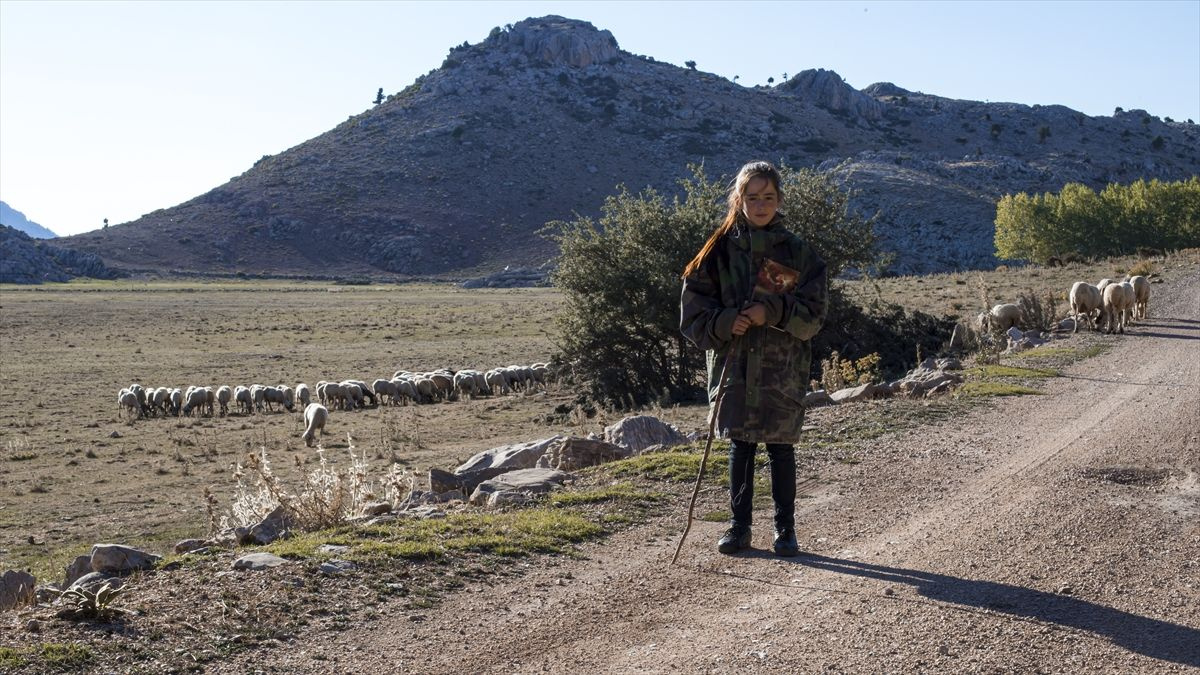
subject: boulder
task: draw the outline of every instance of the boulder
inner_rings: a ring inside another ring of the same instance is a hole
[[[533,497],[527,493],[523,492],[505,490],[493,493],[487,498],[486,505],[493,508],[514,507],[520,507],[527,506],[534,501]]]
[[[89,592],[94,592],[107,583],[115,588],[119,588],[123,583],[120,577],[115,576],[101,572],[91,572],[74,581],[67,589],[77,589]]]
[[[76,557],[74,561],[66,567],[63,588],[69,587],[78,579],[92,571],[90,555],[81,555]]]
[[[206,543],[205,540],[199,539],[185,539],[177,543],[174,547],[174,552],[178,554],[182,554],[191,552],[205,547]]]
[[[362,506],[362,515],[371,516],[376,516],[388,513],[392,510],[392,504],[389,502],[373,502]]]
[[[148,553],[131,547],[113,544],[95,544],[92,549],[90,559],[91,569],[97,572],[109,574],[119,574],[132,571],[153,569],[154,564],[162,557],[155,554]]]
[[[967,329],[962,323],[956,323],[951,336],[947,349],[953,352],[962,352],[965,348],[965,342]]]
[[[463,479],[479,475],[479,472],[491,469],[500,469],[509,470],[533,468],[550,447],[564,439],[564,436],[555,436],[546,439],[497,447],[477,454],[454,470],[454,474]]]
[[[549,468],[534,468],[512,471],[483,482],[475,489],[469,500],[471,504],[480,505],[486,504],[493,493],[508,491],[513,492],[523,492],[533,494],[543,494],[559,486],[571,476],[567,473]]]
[[[260,545],[266,545],[276,540],[287,536],[292,525],[292,520],[290,515],[284,507],[278,506],[260,522],[251,527],[242,542]]]
[[[815,408],[835,404],[835,402],[825,390],[819,390],[807,393],[804,397],[801,404],[803,408]]]
[[[549,449],[538,461],[537,467],[557,469],[563,471],[571,471],[625,458],[635,453],[626,447],[607,442],[574,437],[569,437]]]
[[[322,563],[319,567],[319,571],[324,574],[331,575],[335,575],[354,570],[358,566],[354,563],[349,561],[333,559]]]
[[[872,400],[875,396],[875,389],[876,385],[872,383],[867,383],[857,387],[839,390],[829,396],[837,404]]]
[[[0,611],[16,608],[36,603],[36,579],[28,572],[16,570],[9,570],[0,575]]]
[[[246,570],[257,571],[276,567],[287,564],[287,560],[273,554],[261,552],[244,555],[233,561],[232,568],[236,570]]]
[[[649,415],[639,415],[625,418],[605,428],[604,433],[604,441],[628,449],[631,454],[639,454],[649,446],[660,444],[668,447],[687,444],[688,440],[676,427]]]

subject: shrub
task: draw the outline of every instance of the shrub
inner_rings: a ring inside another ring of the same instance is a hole
[[[1056,302],[1052,293],[1048,291],[1044,292],[1040,297],[1032,290],[1019,294],[1017,303],[1021,313],[1021,325],[1027,330],[1051,331],[1057,325]]]

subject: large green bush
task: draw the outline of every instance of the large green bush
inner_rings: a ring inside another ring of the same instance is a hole
[[[548,234],[559,243],[561,254],[551,281],[565,294],[564,309],[557,318],[559,360],[565,376],[584,386],[595,400],[616,407],[630,407],[656,400],[677,401],[695,398],[702,390],[703,353],[685,340],[678,330],[681,271],[717,225],[725,211],[725,181],[709,179],[702,167],[692,166],[692,177],[680,181],[680,194],[669,199],[651,188],[635,195],[622,186],[604,202],[599,221],[586,217],[548,223]],[[869,267],[877,261],[871,221],[862,219],[848,210],[849,196],[827,176],[807,169],[782,169],[788,226],[814,246],[826,261],[832,277],[847,267]]]
[[[1065,185],[1059,193],[1005,195],[998,201],[995,221],[995,245],[999,258],[1043,262],[1073,254],[1094,257],[1125,255],[1141,249],[1169,250],[1200,246],[1200,175],[1185,181],[1167,182],[1141,180],[1128,185],[1111,184],[1098,193],[1084,185],[1075,183]]]

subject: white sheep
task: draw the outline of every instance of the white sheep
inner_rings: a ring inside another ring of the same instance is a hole
[[[1014,304],[997,304],[990,311],[989,323],[993,330],[1005,331],[1014,326],[1019,327],[1021,318],[1021,311],[1018,305]]]
[[[407,404],[407,401],[418,401],[418,392],[413,382],[407,379],[400,378],[396,378],[391,381],[396,387],[397,393],[400,399],[401,403]]]
[[[304,409],[304,417],[306,428],[302,436],[305,442],[307,447],[312,447],[314,438],[317,431],[320,430],[322,438],[324,434],[323,430],[329,415],[327,408],[318,403],[311,403]]]
[[[342,398],[347,410],[365,407],[365,394],[362,387],[353,381],[345,381],[338,383],[342,391]]]
[[[485,379],[490,390],[495,394],[507,394],[509,390],[507,379],[502,371],[498,369],[493,369],[485,372]]]
[[[282,389],[278,387],[268,387],[262,389],[264,403],[268,410],[274,411],[273,404],[281,405],[290,412],[293,406],[287,401],[287,397]]]
[[[476,381],[473,372],[468,370],[465,370],[456,372],[453,378],[453,388],[458,397],[465,399],[474,397],[477,393]]]
[[[252,384],[249,388],[254,407],[257,412],[263,413],[265,409],[265,396],[264,394],[265,386],[258,384]]]
[[[216,393],[216,400],[220,408],[220,414],[222,417],[228,415],[228,406],[232,399],[233,395],[232,389],[226,385],[222,385],[217,388]]]
[[[1150,282],[1146,277],[1138,275],[1132,277],[1128,280],[1135,292],[1135,300],[1134,315],[1136,318],[1144,320],[1148,317],[1148,302],[1150,294]]]
[[[304,383],[298,383],[295,390],[295,394],[301,405],[305,408],[311,403],[311,393],[309,387]]]
[[[208,392],[203,388],[189,387],[185,398],[185,402],[182,411],[185,416],[191,416],[193,410],[199,409],[202,414],[208,403]]]
[[[1103,293],[1104,289],[1110,284],[1114,283],[1112,279],[1105,278],[1100,280],[1096,286]]]
[[[1083,281],[1078,281],[1073,284],[1069,294],[1069,299],[1071,311],[1075,319],[1075,326],[1072,332],[1077,332],[1080,323],[1087,322],[1093,329],[1097,328],[1093,312],[1098,312],[1102,309],[1103,297],[1099,289]]]
[[[393,405],[399,405],[399,394],[396,386],[393,380],[377,379],[372,382],[371,387],[382,403],[384,395],[388,397],[388,401]]]
[[[122,413],[125,409],[129,410],[140,419],[142,416],[142,407],[136,394],[128,389],[121,389],[117,397],[118,409]]]
[[[254,414],[254,404],[252,395],[250,389],[242,385],[237,385],[234,391],[234,399],[237,403],[239,411],[245,414]]]
[[[285,385],[281,385],[277,387],[282,393],[285,407],[289,412],[293,411],[296,398],[294,390],[289,386]]]
[[[358,387],[363,397],[368,400],[372,406],[377,406],[377,397],[371,388],[364,381],[356,380],[343,380],[342,385],[350,384]],[[360,407],[365,407],[365,404],[360,402]]]
[[[177,417],[180,415],[183,403],[183,392],[178,388],[172,388],[169,393],[170,406],[172,414]]]
[[[1127,313],[1131,312],[1136,297],[1131,284],[1126,283],[1111,283],[1104,289],[1102,310],[1098,325],[1102,325],[1107,333],[1119,332],[1123,334]]]

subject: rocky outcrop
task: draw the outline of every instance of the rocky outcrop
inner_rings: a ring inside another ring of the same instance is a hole
[[[106,267],[97,255],[78,251],[54,245],[41,240],[36,240],[21,232],[7,226],[0,226],[0,283],[35,284],[46,282],[64,282],[78,276],[106,279],[118,278],[122,274]]]
[[[835,72],[823,69],[811,69],[803,71],[779,86],[780,91],[793,95],[826,109],[845,113],[854,118],[860,118],[868,120],[881,120],[884,114],[884,105],[870,96],[851,87]]]
[[[641,415],[624,418],[604,429],[604,441],[626,448],[633,454],[637,454],[652,446],[658,445],[669,447],[688,443],[687,438],[675,427],[649,415]]]
[[[608,30],[598,30],[590,23],[556,16],[547,16],[539,18],[525,20],[506,29],[494,29],[484,44],[506,50],[518,50],[530,58],[550,65],[565,65],[578,68],[607,62],[620,56],[617,41]]]

